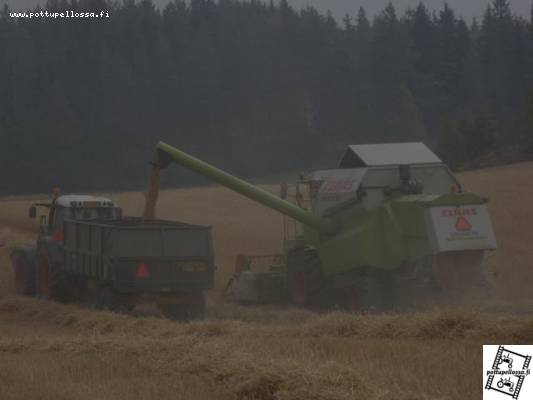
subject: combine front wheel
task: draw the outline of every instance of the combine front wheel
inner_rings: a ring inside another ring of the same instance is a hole
[[[355,283],[342,289],[336,289],[333,293],[334,305],[351,312],[362,313],[370,313],[381,312],[389,310],[391,306],[391,284],[387,276],[383,272],[368,268],[360,268],[357,275]]]
[[[321,302],[319,295],[323,287],[323,281],[321,269],[321,263],[318,255],[315,250],[306,248],[298,248],[289,252],[287,259],[287,280],[289,296],[292,304],[301,307],[314,305],[319,306]]]

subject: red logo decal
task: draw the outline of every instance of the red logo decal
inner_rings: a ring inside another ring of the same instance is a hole
[[[462,231],[460,232],[466,231],[470,231],[472,228],[471,224],[469,222],[464,216],[460,216],[457,221],[455,227],[457,231]]]

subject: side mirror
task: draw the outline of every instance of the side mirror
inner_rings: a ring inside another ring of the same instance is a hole
[[[29,208],[29,218],[31,219],[35,219],[37,215],[36,207],[34,206],[33,206]]]

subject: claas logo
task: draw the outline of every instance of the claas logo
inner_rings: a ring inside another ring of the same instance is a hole
[[[466,231],[470,231],[472,228],[471,224],[469,222],[464,216],[460,216],[457,221],[455,225],[456,230],[462,232]]]
[[[453,209],[443,209],[441,212],[441,216],[444,217],[467,216],[473,216],[477,215],[477,209],[475,208],[457,208]]]

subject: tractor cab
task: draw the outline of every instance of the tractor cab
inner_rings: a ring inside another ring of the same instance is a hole
[[[112,219],[121,217],[121,209],[115,206],[114,202],[108,198],[85,195],[55,195],[51,203],[37,203],[33,204],[29,211],[30,218],[37,218],[37,207],[43,207],[48,209],[48,215],[42,215],[40,221],[41,229],[41,233],[45,234],[61,236],[58,232],[62,232],[64,221],[68,219],[79,220]]]

